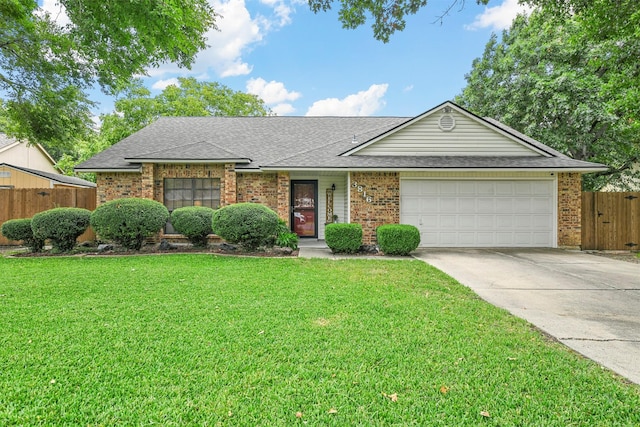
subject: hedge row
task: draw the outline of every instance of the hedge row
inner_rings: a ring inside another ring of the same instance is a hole
[[[407,255],[418,247],[420,240],[420,235],[419,231],[415,226],[402,224],[390,224],[380,226],[376,230],[378,244],[382,252],[387,255]],[[362,245],[362,228],[360,224],[333,223],[335,224],[328,224],[325,229],[325,240],[328,247],[335,253],[357,253]]]
[[[79,208],[56,208],[38,213],[30,219],[15,219],[4,222],[0,231],[2,235],[11,240],[21,241],[33,252],[38,252],[43,249],[45,240],[50,240],[54,251],[59,252],[67,252],[74,248],[78,236],[85,232],[89,225],[91,211]]]
[[[177,209],[170,215],[166,207],[157,201],[137,198],[126,198],[110,201],[100,206],[92,213],[86,209],[74,208],[56,208],[36,214],[32,219],[18,219],[5,222],[0,230],[7,239],[22,241],[34,252],[42,250],[45,240],[50,240],[55,251],[68,252],[75,246],[77,237],[84,233],[90,224],[101,239],[115,242],[129,249],[139,250],[146,238],[160,231],[169,219],[176,231],[185,236],[195,246],[206,247],[208,234],[214,233],[229,242],[241,244],[246,250],[254,250],[261,246],[277,244],[297,249],[298,238],[277,215],[273,210],[255,203],[239,203],[215,210],[204,207],[186,207]],[[388,255],[407,255],[418,247],[421,235],[416,227],[403,224],[387,224],[376,228],[377,240],[381,251]],[[356,253],[361,249],[363,232],[361,224],[333,223],[325,227],[325,242],[334,253]]]
[[[86,209],[66,207],[52,209],[38,213],[30,219],[17,219],[6,221],[0,231],[8,239],[21,241],[34,252],[42,251],[45,240],[50,241],[54,251],[59,252],[69,252],[75,247],[77,238],[86,231],[90,224],[101,238],[114,241],[132,249],[140,249],[145,238],[159,231],[166,223],[169,216],[167,209],[161,204],[152,200],[131,198],[115,200],[102,205],[92,212]]]

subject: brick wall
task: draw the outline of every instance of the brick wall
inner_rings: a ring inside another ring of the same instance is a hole
[[[362,224],[363,230],[363,244],[370,244],[375,243],[375,229],[379,226],[385,224],[399,224],[400,200],[400,186],[398,173],[384,172],[351,172],[350,207],[350,222]]]
[[[289,172],[277,172],[277,210],[278,216],[286,222],[289,227],[290,223],[290,176]]]
[[[277,193],[278,185],[277,173],[236,173],[237,179],[236,183],[237,193],[237,202],[241,203],[245,202],[258,203],[262,204],[277,212],[278,210],[278,197]]]
[[[154,174],[155,164],[142,164],[141,189],[141,198],[149,198],[153,199],[155,191],[154,188]]]
[[[579,247],[581,244],[581,196],[582,178],[580,173],[558,173],[558,247]]]
[[[97,206],[118,198],[138,197],[142,197],[142,175],[139,173],[96,173],[97,192]]]
[[[221,206],[227,206],[225,205],[235,204],[237,201],[237,191],[236,178],[235,165],[231,163],[224,165],[224,178],[222,182],[221,195]]]

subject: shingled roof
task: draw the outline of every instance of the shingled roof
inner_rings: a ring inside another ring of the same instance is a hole
[[[161,163],[235,163],[236,170],[353,169],[419,170],[430,169],[519,169],[592,171],[605,169],[603,165],[575,160],[496,121],[472,116],[486,126],[509,136],[535,150],[544,152],[545,156],[513,157],[441,156],[393,156],[343,155],[376,139],[384,136],[445,105],[452,105],[466,114],[473,115],[452,103],[445,103],[417,117],[243,117],[163,117],[76,167],[76,171],[139,171],[142,162]]]
[[[80,187],[91,188],[96,187],[96,184],[92,182],[84,180],[80,178],[65,175],[47,172],[28,168],[9,164],[5,163],[0,163],[0,166],[4,166],[8,167],[36,176],[54,181],[59,184],[62,184]]]
[[[243,159],[247,162],[236,167],[246,169],[258,169],[262,166],[272,165],[291,156],[340,142],[350,145],[353,137],[360,138],[364,135],[377,135],[402,123],[409,118],[389,117],[285,117],[163,117],[76,167],[78,171],[90,170],[94,171],[109,170],[138,170],[140,166],[139,158],[153,159],[159,163],[180,161],[199,162],[231,162],[237,159]],[[340,153],[325,153],[333,157]]]

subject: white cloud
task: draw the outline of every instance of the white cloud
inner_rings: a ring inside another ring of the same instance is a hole
[[[157,69],[148,70],[149,75],[158,77],[167,74],[178,74],[182,75],[205,74],[209,70],[213,70],[216,75],[222,77],[229,77],[247,75],[252,72],[253,66],[244,60],[243,56],[255,46],[263,42],[265,37],[272,29],[281,27],[291,23],[291,14],[295,11],[294,6],[301,0],[261,0],[262,4],[272,9],[274,15],[267,17],[257,14],[253,18],[247,8],[245,0],[209,0],[213,8],[219,15],[216,20],[217,30],[210,30],[206,35],[208,47],[198,54],[191,70],[180,69],[173,64],[166,64]]]
[[[302,0],[260,0],[260,3],[273,9],[273,12],[277,20],[267,20],[266,24],[266,28],[270,28],[274,24],[278,27],[282,27],[291,23],[292,21],[291,15],[295,12],[295,6],[306,4],[306,1]]]
[[[160,80],[156,82],[152,85],[152,89],[163,90],[167,87],[171,85],[174,85],[178,87],[180,86],[179,82],[177,78],[171,78],[164,80]]]
[[[414,85],[409,85],[404,88],[403,87],[403,92],[405,93],[410,92],[414,89]]]
[[[385,105],[383,98],[388,88],[388,84],[372,84],[368,90],[359,92],[348,96],[343,99],[332,98],[316,101],[307,111],[306,116],[368,116],[373,114]]]
[[[246,87],[248,93],[256,95],[263,100],[266,104],[270,106],[271,110],[278,115],[283,115],[290,114],[296,110],[290,103],[286,103],[285,101],[294,101],[298,99],[302,96],[301,93],[287,90],[284,83],[275,81],[273,80],[269,82],[261,78],[255,78],[247,81]]]
[[[465,29],[470,30],[474,30],[488,28],[498,31],[509,28],[511,24],[517,15],[522,13],[529,14],[533,9],[528,6],[519,4],[518,0],[504,0],[502,4],[494,7],[486,7],[484,12],[481,14],[476,16],[474,21],[472,24],[465,26]]]
[[[246,86],[247,92],[256,95],[262,99],[265,103],[270,104],[280,103],[284,101],[294,101],[301,97],[300,92],[288,91],[282,82],[273,81],[267,82],[263,78],[248,79]]]
[[[49,14],[53,21],[57,23],[58,25],[63,26],[70,24],[71,22],[66,13],[66,8],[56,0],[43,0],[40,10]]]
[[[91,120],[93,123],[93,129],[98,130],[101,128],[102,122],[101,117],[97,115],[93,115],[91,116]]]
[[[276,105],[273,107],[271,107],[271,109],[276,115],[281,116],[289,114],[295,112],[295,109],[291,104],[287,103],[283,103]]]
[[[252,19],[246,7],[244,0],[231,0],[223,1],[215,0],[211,3],[219,16],[216,21],[219,30],[210,30],[207,34],[208,43],[209,47],[198,54],[194,67],[199,74],[209,68],[213,68],[222,77],[230,76],[245,75],[251,72],[252,67],[242,60],[242,55],[252,45],[262,41],[264,34],[257,20]]]

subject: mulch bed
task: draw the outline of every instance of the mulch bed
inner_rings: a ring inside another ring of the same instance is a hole
[[[267,257],[294,257],[298,256],[298,250],[290,252],[285,249],[276,247],[265,250],[253,251],[243,251],[240,247],[234,250],[230,248],[217,245],[211,245],[206,248],[196,248],[190,245],[172,245],[169,247],[163,247],[159,244],[146,244],[138,251],[130,250],[120,247],[115,246],[111,249],[103,250],[98,250],[98,246],[87,246],[79,245],[75,249],[68,253],[57,253],[47,250],[37,253],[30,252],[25,248],[14,246],[4,246],[0,247],[0,253],[4,254],[9,253],[14,257],[23,257],[27,258],[36,257],[67,256],[124,256],[158,254],[210,254],[236,256]]]

